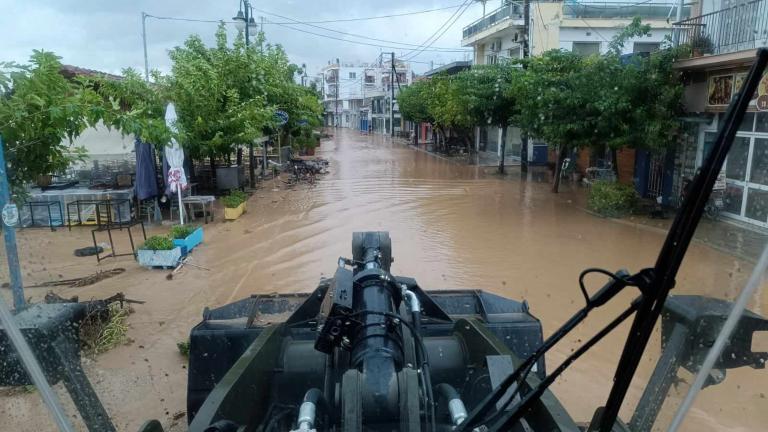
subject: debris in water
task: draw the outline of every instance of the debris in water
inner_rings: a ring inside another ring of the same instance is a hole
[[[35,287],[37,288],[42,287],[68,286],[71,287],[82,287],[92,285],[102,280],[107,279],[125,272],[125,268],[114,268],[114,269],[102,271],[83,277],[71,279],[60,279],[62,280],[44,282],[39,284],[26,286],[30,288]]]

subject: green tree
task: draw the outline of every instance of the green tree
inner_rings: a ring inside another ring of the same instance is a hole
[[[553,190],[557,193],[563,161],[572,149],[587,147],[596,152],[611,151],[617,175],[616,150],[625,147],[640,149],[659,149],[672,146],[676,143],[679,127],[678,117],[681,112],[682,85],[677,72],[671,66],[679,55],[678,50],[666,49],[645,57],[622,57],[621,53],[627,40],[647,34],[651,28],[635,18],[609,45],[609,51],[601,56],[582,57],[563,51],[551,51],[527,60],[527,69],[518,85],[512,85],[510,90],[517,93],[520,109],[514,119],[524,131],[545,141],[556,148],[558,153]]]
[[[189,36],[182,47],[176,47],[169,53],[172,61],[172,75],[168,78],[169,96],[176,103],[179,127],[184,135],[182,144],[193,159],[209,156],[212,164],[216,157],[229,155],[236,145],[250,142],[262,135],[262,128],[273,121],[274,107],[267,105],[266,90],[268,83],[261,73],[265,69],[263,58],[254,48],[246,48],[241,36],[229,47],[224,26],[220,25],[216,33],[216,43],[214,47],[206,47],[198,35]]]
[[[61,73],[60,58],[50,52],[34,50],[28,65],[9,63],[0,64],[0,87],[4,93],[0,97],[0,132],[4,140],[4,147],[9,173],[9,181],[14,192],[21,193],[25,183],[35,181],[39,176],[64,171],[73,161],[82,160],[85,156],[84,148],[71,146],[72,140],[77,137],[87,128],[93,126],[100,120],[117,111],[117,104],[107,105],[99,95],[89,87],[66,79]]]
[[[188,38],[182,47],[175,47],[170,54],[173,63],[172,74],[167,80],[171,99],[176,102],[180,128],[184,138],[183,144],[193,158],[210,157],[212,165],[215,158],[228,155],[241,144],[252,144],[255,139],[261,136],[281,133],[285,136],[306,126],[320,125],[321,108],[317,93],[299,85],[293,80],[299,68],[291,63],[280,45],[265,44],[263,33],[258,34],[254,43],[247,47],[241,34],[229,46],[225,29],[222,24],[216,32],[216,44],[212,47],[206,47],[198,36],[194,35]],[[279,128],[275,114],[278,109],[289,114],[288,123]]]
[[[555,179],[552,192],[558,192],[562,162],[571,149],[588,145],[592,140],[592,134],[600,115],[593,93],[598,83],[584,71],[584,59],[570,52],[553,50],[527,60],[527,68],[518,83],[509,89],[517,97],[519,108],[515,117],[515,123],[519,125],[524,132],[543,140],[557,149],[558,156],[555,169]]]
[[[422,80],[416,82],[409,86],[403,88],[396,97],[400,112],[404,119],[411,121],[417,124],[422,123],[434,123],[434,119],[431,114],[428,108],[427,102],[431,89],[430,84],[430,80]],[[418,146],[418,134],[414,134],[414,144]]]
[[[464,96],[463,102],[475,125],[486,124],[492,124],[502,129],[501,146],[502,157],[499,162],[499,173],[504,174],[504,164],[507,130],[518,110],[517,100],[517,90],[521,76],[521,70],[518,64],[509,62],[499,64],[475,67],[457,74],[460,91]]]
[[[448,153],[448,137],[455,135],[464,141],[468,148],[470,131],[474,124],[472,114],[467,110],[468,80],[464,77],[443,74],[430,79],[431,91],[427,96],[427,107],[434,121],[433,125],[439,131],[438,138],[439,142],[438,146]]]

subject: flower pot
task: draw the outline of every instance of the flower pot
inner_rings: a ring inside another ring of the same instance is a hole
[[[245,210],[245,204],[244,202],[234,208],[224,208],[224,216],[226,220],[234,220],[238,218],[242,215]]]
[[[137,252],[137,259],[140,265],[147,267],[153,267],[172,268],[176,266],[182,255],[181,249],[180,247],[176,247],[170,250],[157,250],[139,249]]]
[[[174,245],[180,247],[182,255],[185,256],[195,248],[198,245],[203,242],[203,227],[199,227],[194,231],[190,235],[183,239],[174,239],[173,242]]]

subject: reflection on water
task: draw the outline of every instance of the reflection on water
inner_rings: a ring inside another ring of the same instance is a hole
[[[174,347],[198,320],[203,307],[223,304],[255,293],[311,291],[321,276],[333,274],[338,256],[349,256],[352,231],[388,230],[393,240],[394,274],[413,276],[427,289],[480,288],[528,302],[548,335],[582,305],[576,277],[585,267],[637,270],[652,265],[665,236],[663,230],[633,223],[602,220],[583,211],[583,191],[564,188],[559,195],[550,194],[546,171],[532,175],[532,181],[520,181],[515,173],[504,179],[485,173],[481,167],[460,165],[389,141],[385,136],[360,136],[352,131],[338,130],[335,139],[324,141],[318,153],[331,161],[331,171],[313,186],[301,185],[291,190],[279,182],[265,182],[249,204],[249,213],[235,222],[207,226],[205,243],[192,257],[211,272],[192,269],[168,282],[162,274],[136,269],[92,287],[61,293],[85,298],[124,290],[128,297],[148,300],[130,320],[132,344],[99,357],[95,385],[122,430],[136,430],[144,418],[170,416],[184,406],[186,370],[182,368]],[[764,393],[768,383],[765,371],[742,369],[729,371],[725,383],[702,391],[684,431],[748,430],[765,430],[768,418]],[[578,361],[552,388],[578,422],[590,419],[595,408],[605,402],[626,331],[626,325]],[[674,293],[692,293],[731,299],[743,286],[752,267],[749,263],[698,242],[693,244],[679,275]],[[592,313],[585,325],[563,341],[547,359],[549,370],[624,308],[637,293],[629,289],[610,304]],[[627,419],[656,361],[660,343],[655,337],[627,399],[622,417]],[[25,242],[20,249],[26,272],[41,249],[56,253],[48,234],[32,233],[47,243]],[[57,232],[56,242],[90,241],[84,234]],[[72,244],[65,244],[57,258],[71,261]],[[684,379],[672,392],[678,401],[685,392]],[[752,310],[767,310],[760,299],[749,305]],[[597,277],[587,281],[594,288],[605,282]],[[66,264],[57,264],[59,271],[67,272]],[[664,408],[662,420],[673,410]]]

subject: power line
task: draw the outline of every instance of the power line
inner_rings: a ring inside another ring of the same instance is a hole
[[[422,44],[424,48],[418,48],[402,56],[405,61],[408,58],[414,58],[421,53],[425,51],[449,30],[455,23],[468,9],[472,1],[473,0],[466,0],[451,16],[426,40]],[[442,31],[438,36],[437,34],[442,30]]]
[[[234,23],[234,21],[218,20],[209,20],[201,19],[187,18],[183,18],[163,16],[157,16],[146,14],[146,16],[152,18],[160,20],[182,21],[189,22],[215,23]]]
[[[466,0],[445,22],[431,35],[423,42],[422,42],[421,46],[425,45],[434,38],[437,33],[446,26],[446,24],[452,20],[457,14],[461,9],[461,8],[466,6],[473,0]],[[415,50],[412,50],[411,53],[405,54],[400,57],[405,57],[415,52]],[[415,57],[415,55],[412,55],[411,58]]]
[[[454,5],[445,7],[416,11],[385,15],[377,16],[355,18],[312,21],[300,21],[301,24],[317,24],[341,22],[361,21],[381,19],[414,15],[428,13],[438,11],[458,8],[463,5]],[[167,20],[193,22],[210,23],[234,23],[234,21],[222,20],[215,20],[188,18],[181,18],[162,16],[156,16],[148,14],[146,16],[161,20]],[[292,24],[292,22],[273,22],[269,24]],[[261,11],[265,13],[269,12]]]
[[[418,11],[406,12],[402,13],[385,15],[368,17],[355,18],[341,19],[323,20],[313,21],[302,21],[301,24],[317,24],[341,22],[362,21],[388,18],[406,16],[421,14],[438,11],[451,9],[455,9],[460,7],[463,5],[455,5],[444,7],[431,9]],[[287,23],[279,23],[282,24],[289,24]]]
[[[290,25],[277,23],[278,22],[268,22],[279,26],[296,31],[330,39],[336,40],[349,43],[361,45],[371,46],[380,48],[395,49],[403,49],[403,47],[370,43],[359,41],[355,41],[322,34],[313,32],[306,30],[294,27]],[[469,52],[464,49],[442,50],[433,50],[425,50],[423,51],[440,52]]]
[[[369,40],[386,43],[400,45],[415,47],[420,47],[423,45],[380,39],[358,34],[346,32],[316,25],[307,22],[303,22],[292,18],[274,13],[255,8],[254,10],[267,14],[292,21],[291,24],[299,24],[327,31]],[[431,47],[435,50],[451,50],[453,53],[457,48],[437,47]],[[276,22],[272,22],[272,24],[277,24]]]

